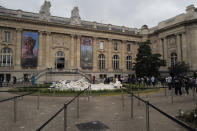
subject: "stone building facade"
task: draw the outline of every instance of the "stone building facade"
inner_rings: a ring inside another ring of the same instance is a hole
[[[52,81],[62,79],[63,77],[72,78],[77,78],[77,76],[72,74],[73,70],[77,70],[79,72],[96,78],[111,77],[123,75],[127,76],[135,73],[132,69],[136,56],[138,47],[138,43],[149,39],[152,43],[152,49],[154,53],[160,53],[163,59],[167,60],[167,67],[161,67],[161,71],[167,71],[167,69],[173,62],[182,61],[188,62],[190,64],[192,71],[196,71],[197,67],[197,40],[197,14],[194,6],[188,6],[186,10],[186,14],[182,14],[168,20],[161,22],[157,26],[149,29],[145,24],[141,29],[133,28],[129,28],[122,26],[117,26],[109,24],[105,24],[81,20],[78,7],[74,7],[71,13],[71,18],[67,18],[51,16],[50,11],[51,3],[46,1],[45,2],[38,13],[33,13],[20,10],[12,10],[0,6],[0,76],[6,79],[15,76],[18,78],[31,77],[33,74],[43,81]]]

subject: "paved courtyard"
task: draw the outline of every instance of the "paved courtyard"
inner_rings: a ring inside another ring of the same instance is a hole
[[[138,106],[138,100],[134,98],[134,117],[132,120],[130,117],[130,95],[124,95],[125,102],[125,106],[126,107],[122,108],[121,94],[116,96],[97,96],[91,97],[90,102],[88,102],[87,97],[80,97],[80,110],[79,119],[77,119],[77,115],[76,111],[77,103],[76,101],[68,106],[68,131],[132,131],[146,131],[146,113],[145,106],[142,102]],[[67,102],[73,98],[71,97],[50,97],[40,96],[40,108],[41,109],[37,110],[37,96],[26,96],[22,99],[18,99],[17,108],[17,121],[18,122],[14,123],[13,118],[13,101],[9,101],[0,103],[0,131],[34,131],[38,128],[44,123],[63,106],[63,104]],[[171,92],[167,91],[167,96],[164,95],[164,91],[162,88],[160,91],[152,93],[146,94],[139,94],[143,99],[147,100],[167,113],[173,116],[177,116],[179,108],[185,111],[195,107],[195,101],[193,101],[192,94],[188,96],[178,96],[174,97],[174,102],[172,105],[171,100],[170,93]],[[150,131],[185,131],[185,129],[181,127],[172,121],[151,108],[150,109]],[[58,116],[49,123],[42,131],[63,131],[63,125],[64,115],[62,111]],[[2,100],[14,96],[14,94],[6,93],[0,93],[0,100]]]

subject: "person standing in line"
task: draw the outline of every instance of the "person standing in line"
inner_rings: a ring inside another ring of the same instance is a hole
[[[153,75],[151,78],[151,82],[154,87],[155,85],[155,77]]]
[[[172,77],[170,76],[168,77],[167,78],[167,82],[169,90],[171,90],[172,86]]]
[[[188,96],[189,94],[189,78],[186,77],[184,80],[185,85],[185,89]]]
[[[182,95],[181,86],[181,82],[180,77],[179,79],[176,75],[174,78],[175,94],[177,95],[180,94],[178,95]]]
[[[195,78],[195,83],[196,93],[197,91],[197,78]]]
[[[16,78],[17,77],[13,76],[13,84],[16,84]]]

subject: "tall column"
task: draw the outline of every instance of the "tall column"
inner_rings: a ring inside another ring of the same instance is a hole
[[[121,46],[121,58],[120,56],[121,63],[121,67],[122,71],[125,71],[126,70],[125,61],[125,54],[126,50],[125,52],[126,48],[126,41],[122,41]]]
[[[93,72],[96,72],[98,68],[97,65],[98,62],[97,57],[98,59],[97,50],[97,44],[98,38],[94,37],[93,40]]]
[[[197,28],[196,30],[195,28],[191,30],[191,38],[190,36],[191,42],[191,49],[189,53],[188,51],[189,56],[191,56],[187,59],[190,59],[191,63],[192,67],[191,65],[192,68],[190,69],[195,70],[197,69],[197,60],[196,62],[197,58],[197,52],[196,54],[197,48],[197,36],[196,38],[197,34]]]
[[[180,35],[178,34],[176,35],[176,39],[177,51],[178,61],[181,61],[181,55],[182,57],[181,50],[181,46],[180,39]]]
[[[107,65],[108,71],[112,71],[112,39],[109,38],[108,41],[108,67]]]
[[[75,35],[71,35],[71,39],[70,48],[70,67],[73,68],[74,68],[75,65],[74,64],[75,59],[74,55],[75,51],[74,48],[75,50],[75,40],[74,42]]]
[[[51,39],[51,32],[46,32],[46,67],[50,68],[51,67],[50,64],[50,56],[51,58],[50,53]]]
[[[164,39],[160,39],[160,41],[162,49],[161,54],[162,52],[162,58],[163,60],[165,56],[164,55]]]
[[[16,69],[21,69],[21,49],[22,45],[21,47],[22,39],[22,29],[16,29],[16,33],[17,37],[16,35],[17,39],[16,46],[15,55],[16,57],[15,56],[15,61]]]
[[[77,49],[77,53],[76,51],[77,55],[77,68],[80,69],[81,69],[80,64],[80,56],[81,42],[81,36],[79,35],[77,35],[77,42],[76,43],[77,47],[76,45]]]
[[[183,61],[188,62],[189,62],[188,57],[187,59],[187,54],[189,46],[188,48],[187,46],[186,35],[184,32],[182,35],[182,51],[183,55],[182,53],[183,57]]]
[[[43,59],[42,61],[43,55],[43,51],[44,53],[43,48],[43,34],[44,32],[43,31],[39,31],[39,41],[38,54],[38,68],[42,68],[43,66]]]
[[[164,61],[165,59],[167,63],[167,67],[169,65],[168,58],[168,45],[167,38],[162,39],[164,40]]]

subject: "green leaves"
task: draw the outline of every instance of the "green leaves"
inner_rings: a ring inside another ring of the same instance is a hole
[[[161,55],[159,54],[152,54],[152,49],[151,51],[150,44],[151,44],[150,41],[145,41],[147,42],[142,42],[139,44],[138,55],[137,53],[136,63],[134,67],[134,68],[136,72],[137,77],[148,76],[148,77],[153,76],[158,76],[160,74],[159,71],[160,66],[165,66],[166,64],[165,65],[165,60],[162,60],[160,59]]]
[[[174,67],[169,67],[169,71],[172,76],[177,75],[178,76],[182,76],[186,75],[189,70],[189,65],[187,64],[183,61],[181,62],[176,63]]]

